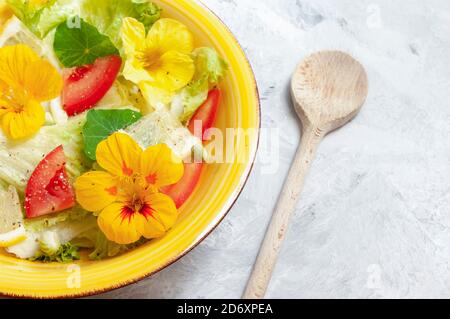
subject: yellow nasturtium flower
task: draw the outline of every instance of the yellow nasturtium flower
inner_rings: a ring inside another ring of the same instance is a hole
[[[133,18],[124,18],[121,31],[126,60],[123,73],[125,78],[133,82],[139,86],[147,99],[152,99],[148,94],[157,94],[163,98],[171,95],[175,92],[186,86],[192,79],[195,72],[195,67],[194,62],[191,56],[194,46],[194,40],[192,35],[185,25],[175,20],[166,18],[158,20],[151,28],[146,36],[144,24]]]
[[[45,122],[45,113],[41,103],[47,101],[49,101],[59,96],[63,86],[63,81],[61,76],[55,68],[47,61],[40,58],[30,47],[20,44],[17,45],[0,48],[0,118],[2,129],[7,136],[12,139],[20,139],[28,137],[36,133]]]
[[[115,133],[98,145],[96,153],[98,164],[106,171],[92,171],[83,175],[76,180],[75,185],[77,200],[84,209],[93,212],[99,212],[98,225],[108,239],[119,244],[130,244],[139,240],[142,236],[148,239],[158,238],[164,235],[174,224],[178,216],[177,208],[171,198],[159,192],[160,187],[174,184],[180,180],[184,173],[184,167],[181,160],[174,155],[169,147],[164,144],[152,146],[144,150],[128,135],[123,133]]]

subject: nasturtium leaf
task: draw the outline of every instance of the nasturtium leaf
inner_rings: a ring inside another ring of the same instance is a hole
[[[88,110],[86,122],[83,128],[84,148],[85,153],[91,160],[96,160],[96,150],[99,143],[107,138],[112,134],[136,122],[142,117],[141,113],[128,109],[121,109],[97,110],[93,109],[89,111]]]
[[[78,17],[73,17],[62,23],[57,27],[53,44],[55,53],[58,58],[63,65],[68,68],[87,65],[94,63],[97,58],[113,55],[117,55],[120,53],[108,37],[102,34],[93,26],[87,23],[82,19]]]

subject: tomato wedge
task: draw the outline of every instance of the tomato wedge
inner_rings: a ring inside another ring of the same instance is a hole
[[[64,87],[62,94],[62,99],[63,107],[69,116],[73,116],[81,113],[95,106],[106,94],[112,86],[120,70],[122,63],[120,56],[113,55],[97,59],[94,64],[73,68],[63,70]]]
[[[75,206],[75,195],[72,187],[69,181],[65,166],[66,158],[64,153],[63,146],[59,146],[45,157],[38,165],[32,174],[28,182],[25,193],[25,205],[26,217],[31,218],[38,217],[44,215],[61,211]]]
[[[187,200],[190,197],[199,181],[201,173],[203,167],[203,163],[184,163],[184,175],[181,180],[177,183],[173,185],[163,188],[162,192],[167,195],[173,199],[177,208],[180,208]]]
[[[217,117],[219,105],[220,103],[221,93],[220,89],[214,89],[209,92],[207,100],[203,104],[196,112],[189,122],[188,128],[191,132],[202,140],[205,141],[209,140],[209,135],[207,134],[207,130],[213,127]],[[202,136],[198,136],[201,130],[195,130],[196,122],[198,123],[200,120],[202,128],[201,132]]]

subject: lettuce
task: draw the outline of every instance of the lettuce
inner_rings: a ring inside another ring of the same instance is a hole
[[[111,40],[118,49],[122,47],[121,43],[120,30],[123,18],[128,17],[134,18],[143,23],[147,30],[160,18],[161,10],[156,4],[147,0],[98,0],[94,1],[84,0],[81,5],[80,16],[89,23],[93,25],[102,33],[110,37]]]
[[[140,120],[124,129],[125,133],[127,133],[145,149],[150,146],[163,143],[169,146],[178,157],[184,159],[188,157],[191,158],[193,152],[197,158],[202,158],[203,155],[207,155],[200,139],[194,136],[170,111],[163,107],[163,108],[156,110],[152,113],[143,116]]]
[[[121,245],[108,240],[98,227],[82,234],[81,234],[71,241],[72,244],[82,248],[92,248],[93,250],[89,255],[90,260],[99,260],[110,257],[113,257],[119,254],[127,251],[142,244],[148,240],[142,239],[135,244],[129,245]]]
[[[80,259],[79,251],[78,247],[70,243],[63,244],[65,245],[60,245],[56,251],[51,253],[50,254],[42,251],[38,252],[35,256],[28,260],[35,261],[48,262],[52,262],[69,263]]]
[[[29,29],[35,33],[37,33],[37,26],[39,23],[41,15],[43,11],[47,4],[43,4],[33,3],[27,0],[6,0],[6,2],[10,7],[14,13]]]
[[[147,110],[149,107],[146,101],[140,92],[138,87],[130,81],[126,80],[123,76],[119,76],[116,80],[111,88],[107,93],[103,99],[96,104],[96,109],[131,109],[138,112],[142,110]]]
[[[118,244],[108,240],[104,234],[99,230],[96,235],[95,239],[94,250],[88,257],[92,260],[100,260],[109,257],[113,257],[127,250],[126,246]]]
[[[43,233],[42,233],[39,241],[40,247],[41,252],[49,256],[51,256],[57,254],[62,245],[61,244],[59,237],[57,232],[53,231],[47,231]]]
[[[27,232],[27,239],[16,245],[7,248],[7,251],[23,259],[27,259],[31,258],[35,260],[50,261],[68,260],[75,249],[69,250],[67,244],[72,240],[81,234],[94,229],[98,229],[96,217],[78,207],[76,207],[58,214],[45,216],[38,218],[24,220],[24,225]]]
[[[220,57],[216,50],[206,47],[195,49],[193,55],[196,67],[196,72],[191,83],[179,93],[178,97],[174,98],[172,105],[172,110],[177,109],[177,108],[182,111],[174,111],[179,114],[179,118],[181,122],[186,123],[207,98],[209,90],[218,85],[224,76],[228,68],[228,64]],[[176,105],[178,102],[180,105]]]
[[[151,27],[160,17],[162,9],[153,3],[146,0],[132,0],[133,5],[136,13],[137,13],[136,19],[143,23],[147,33]]]
[[[51,0],[44,3],[40,3],[27,0],[6,0],[16,16],[35,34],[42,39],[53,29],[68,18],[77,14],[79,5],[78,1],[68,0]]]
[[[48,229],[56,226],[61,223],[68,222],[68,223],[80,221],[85,219],[92,215],[92,214],[84,210],[80,206],[75,206],[75,207],[57,214],[47,215],[31,219],[27,219],[24,221],[24,225],[27,230],[35,233],[42,232]]]
[[[117,48],[121,48],[120,31],[122,19],[126,17],[132,17],[138,20],[144,24],[147,30],[160,18],[161,10],[155,3],[145,0],[50,0],[43,4],[39,4],[29,0],[6,0],[16,16],[34,33],[41,38],[43,38],[60,24],[68,19],[78,15],[89,23],[96,27],[100,32],[106,35],[110,38]]]
[[[71,0],[58,0],[53,2],[53,4],[44,8],[41,12],[39,22],[36,27],[36,32],[39,37],[44,38],[47,34],[69,18],[76,16],[79,10],[79,5],[77,1]]]

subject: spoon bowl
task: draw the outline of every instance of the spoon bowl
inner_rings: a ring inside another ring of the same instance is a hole
[[[291,91],[295,110],[304,126],[314,126],[321,130],[329,132],[338,128],[344,125],[356,116],[364,103],[368,92],[368,81],[366,73],[361,64],[349,55],[345,53],[337,51],[323,51],[312,55],[308,57],[300,63],[294,73],[291,83]]]

